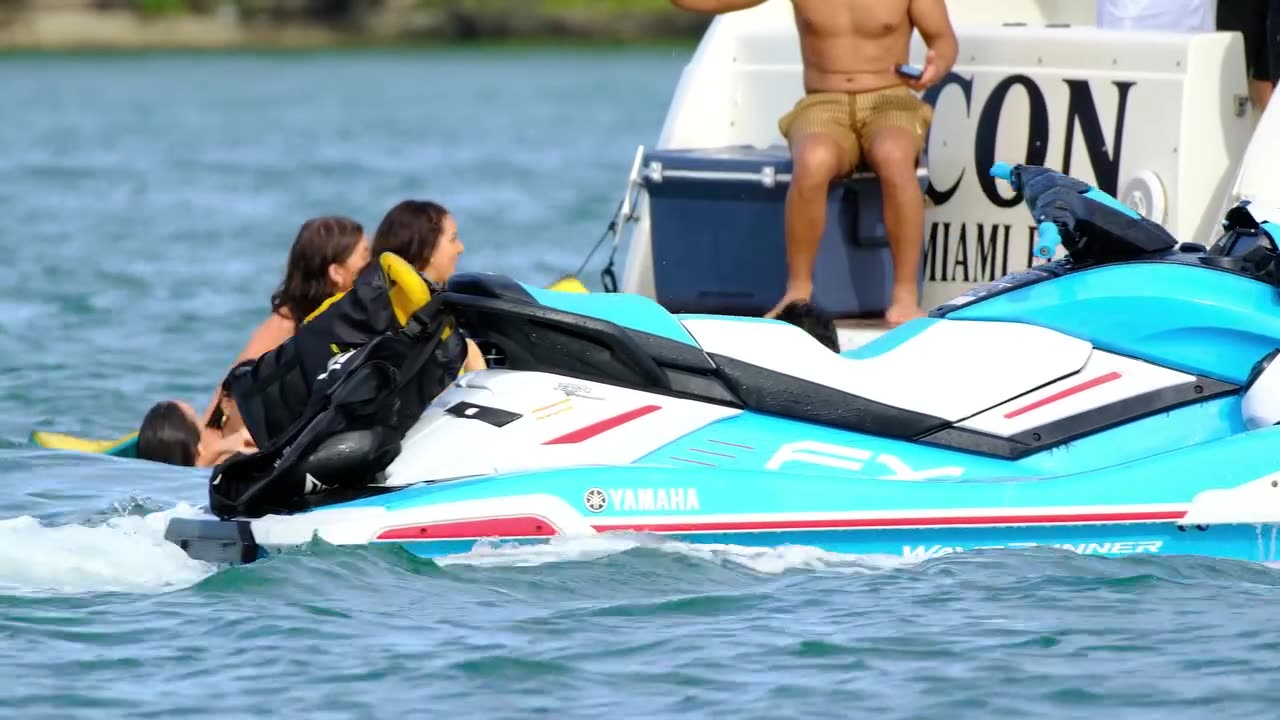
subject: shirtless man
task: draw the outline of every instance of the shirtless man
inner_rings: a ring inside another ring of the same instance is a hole
[[[779,130],[788,141],[793,157],[793,175],[786,199],[785,216],[788,280],[785,295],[766,316],[775,317],[788,305],[810,306],[817,252],[825,224],[828,189],[832,180],[853,170],[863,159],[877,175],[882,185],[885,219],[894,267],[892,298],[884,320],[892,327],[924,314],[919,306],[918,281],[923,244],[924,202],[915,169],[932,116],[931,107],[915,95],[947,75],[957,58],[957,41],[943,0],[792,0],[804,66],[805,96],[779,120]],[[920,80],[905,79],[895,71],[895,65],[907,63],[912,31],[918,29],[929,50]],[[737,11],[762,4],[766,0],[671,0],[675,6],[692,11],[714,13]]]

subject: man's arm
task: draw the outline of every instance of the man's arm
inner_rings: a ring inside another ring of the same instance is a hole
[[[696,12],[711,13],[726,13],[751,8],[762,4],[767,0],[671,0],[672,4],[679,8]]]
[[[924,73],[919,81],[909,83],[917,90],[922,90],[940,81],[951,69],[956,61],[958,53],[958,43],[946,9],[945,0],[911,0],[909,10],[910,20],[919,32],[928,49]]]

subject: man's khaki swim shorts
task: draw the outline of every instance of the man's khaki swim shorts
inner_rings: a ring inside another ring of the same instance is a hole
[[[920,99],[906,86],[887,88],[857,93],[823,92],[806,95],[796,103],[793,109],[780,118],[778,128],[791,145],[801,136],[812,133],[821,133],[835,138],[844,150],[846,163],[841,172],[846,173],[858,167],[870,139],[878,128],[887,126],[900,127],[910,131],[918,142],[917,152],[921,151],[933,114],[932,106]]]

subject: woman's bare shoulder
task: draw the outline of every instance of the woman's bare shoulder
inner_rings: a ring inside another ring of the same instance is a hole
[[[253,333],[236,362],[248,359],[255,359],[277,347],[293,335],[297,326],[284,310],[272,313],[260,323]]]

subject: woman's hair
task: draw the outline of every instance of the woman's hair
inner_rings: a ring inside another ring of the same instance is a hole
[[[175,401],[161,401],[150,408],[140,426],[136,447],[136,456],[141,459],[182,466],[195,466],[200,435],[198,427]]]
[[[425,269],[444,230],[444,220],[449,214],[446,208],[432,201],[404,200],[392,208],[381,221],[372,240],[372,256],[376,259],[384,252],[392,252],[411,264],[420,271]]]
[[[344,262],[351,257],[364,233],[362,225],[356,221],[342,216],[327,216],[309,219],[302,224],[291,248],[283,281],[271,298],[271,308],[273,312],[287,311],[289,318],[300,324],[326,300],[334,294],[328,270],[331,264]]]

